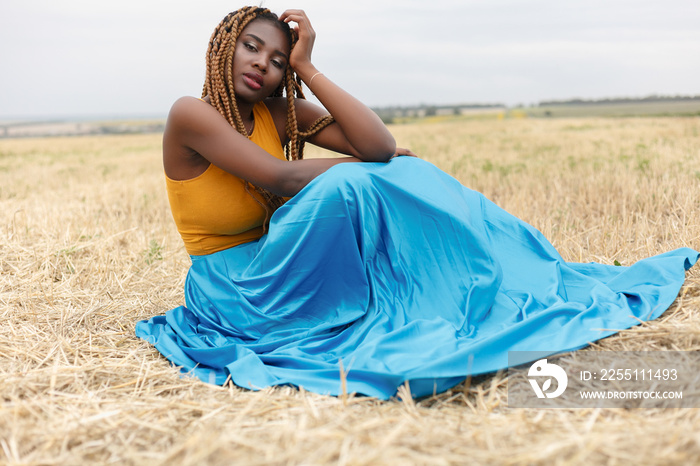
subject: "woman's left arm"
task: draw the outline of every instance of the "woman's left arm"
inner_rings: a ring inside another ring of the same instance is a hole
[[[294,28],[298,35],[298,40],[289,58],[289,64],[302,80],[334,118],[336,123],[328,127],[310,139],[312,143],[355,156],[364,161],[386,161],[396,154],[396,146],[394,138],[378,116],[370,109],[318,71],[311,61],[311,54],[315,37],[315,33],[305,13],[301,10],[286,10],[279,19],[286,22],[294,21],[298,25]],[[300,119],[308,119],[308,116],[318,112],[313,104],[299,102],[297,109]]]

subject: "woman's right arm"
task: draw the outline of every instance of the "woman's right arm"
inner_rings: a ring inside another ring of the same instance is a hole
[[[184,97],[176,101],[169,114],[164,133],[163,142],[164,165],[167,172],[176,170],[179,164],[186,165],[188,157],[193,157],[198,154],[209,162],[225,171],[281,196],[293,196],[312,180],[332,166],[339,163],[360,161],[353,157],[322,159],[310,159],[289,162],[276,158],[236,131],[211,105],[193,97]]]

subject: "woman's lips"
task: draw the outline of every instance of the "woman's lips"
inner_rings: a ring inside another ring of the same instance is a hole
[[[261,89],[263,84],[263,77],[257,74],[253,73],[245,73],[243,76],[244,82],[251,88],[257,90]]]

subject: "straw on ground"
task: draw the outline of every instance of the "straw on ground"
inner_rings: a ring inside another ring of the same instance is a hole
[[[499,463],[507,464],[660,463],[688,464],[700,457],[700,413],[692,409],[622,410],[520,410],[507,408],[505,373],[478,377],[443,394],[415,401],[403,386],[395,400],[383,402],[351,395],[334,399],[287,387],[253,391],[232,386],[218,387],[182,377],[151,346],[133,336],[134,323],[182,304],[182,288],[189,261],[171,220],[164,189],[158,134],[0,141],[0,464],[117,464],[412,464]],[[678,247],[700,247],[700,118],[493,120],[392,126],[398,141],[543,231],[567,260],[630,264],[641,258]],[[589,350],[700,350],[700,271],[692,269],[677,301],[661,318],[602,341]]]

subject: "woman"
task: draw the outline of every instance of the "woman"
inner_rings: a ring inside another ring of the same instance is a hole
[[[185,288],[186,305],[137,324],[136,334],[147,340],[175,364],[206,381],[222,384],[230,380],[247,389],[287,383],[320,393],[339,394],[342,389],[387,399],[407,380],[415,397],[446,389],[468,376],[506,368],[508,351],[542,351],[549,354],[575,349],[615,332],[606,329],[621,329],[658,316],[675,300],[687,269],[698,259],[697,251],[682,249],[641,261],[631,267],[566,263],[541,234],[428,163],[410,156],[410,151],[395,148],[394,139],[375,114],[316,70],[310,58],[315,34],[304,12],[290,9],[278,18],[262,8],[248,7],[229,14],[215,30],[207,54],[207,76],[202,99],[182,98],[172,106],[164,135],[163,154],[168,194],[175,221],[192,261]],[[302,160],[304,140],[350,156],[338,159]],[[301,81],[319,98],[325,109],[303,100]],[[297,23],[292,34],[287,23]]]

